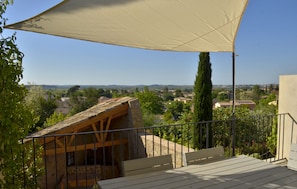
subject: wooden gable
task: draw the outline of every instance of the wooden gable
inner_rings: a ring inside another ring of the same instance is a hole
[[[112,121],[116,119],[124,116],[128,116],[129,110],[129,101],[134,100],[134,98],[126,97],[121,98],[111,99],[98,104],[84,111],[74,115],[59,123],[50,127],[44,129],[31,135],[39,138],[39,142],[46,147],[45,154],[49,155],[76,151],[110,146],[128,143],[128,139],[118,139],[111,141],[107,140],[108,136],[108,132],[103,132],[112,129]],[[74,141],[77,133],[82,133],[84,132],[91,132],[95,134],[96,142],[92,142],[85,144],[78,144]]]

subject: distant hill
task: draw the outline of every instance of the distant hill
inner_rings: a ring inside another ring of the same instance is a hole
[[[147,87],[152,90],[164,89],[166,86],[169,90],[182,89],[180,90],[189,89],[193,89],[193,85],[167,85],[154,84],[150,85],[80,85],[81,90],[82,89],[87,88],[93,88],[112,89],[124,89],[128,90],[130,89],[134,89],[138,88],[140,90],[144,88],[145,87]],[[47,90],[52,89],[70,89],[68,88],[75,86],[73,85],[41,85],[43,88]],[[232,90],[232,85],[213,85],[213,89],[221,88],[228,89]],[[251,88],[255,85],[249,84],[247,85],[236,85],[236,87],[237,89],[242,88]],[[263,87],[268,85],[260,85],[260,87]]]
[[[79,85],[81,89],[88,88],[93,88],[112,89],[133,89],[137,88],[141,90],[142,89],[145,87],[147,87],[152,90],[157,89],[163,89],[166,87],[169,89],[182,89],[180,90],[187,89],[192,89],[193,87],[193,85],[161,85],[156,84],[152,85]],[[48,90],[49,89],[68,89],[75,85],[41,85],[44,89]]]

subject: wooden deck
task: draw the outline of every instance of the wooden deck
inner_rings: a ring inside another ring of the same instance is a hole
[[[143,189],[147,188],[162,189],[175,188],[184,189],[205,188],[210,189],[233,188],[238,188],[242,189],[249,188],[276,188],[297,189],[297,171],[291,170],[286,167],[273,164],[257,159],[245,156],[240,156],[202,165],[191,165],[176,169],[149,173],[100,181],[98,183],[102,189]]]

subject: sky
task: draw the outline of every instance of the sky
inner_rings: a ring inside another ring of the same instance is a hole
[[[39,85],[150,85],[154,84],[167,85],[193,85],[198,70],[199,52],[175,52],[148,50],[116,46],[59,37],[29,32],[5,29],[2,36],[7,37],[16,32],[17,39],[16,43],[20,51],[24,53],[23,66],[24,71],[22,83],[26,84],[31,83]],[[236,60],[236,85],[255,84],[278,84],[280,75],[288,75],[297,74],[297,0],[250,0],[243,17],[237,34],[235,46]],[[5,15],[8,25],[31,17],[48,9],[61,1],[55,0],[14,0],[13,4],[8,6]],[[232,85],[232,53],[226,52],[209,53],[212,66],[212,84],[217,85]]]

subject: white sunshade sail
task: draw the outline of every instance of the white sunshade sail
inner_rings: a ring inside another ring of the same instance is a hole
[[[46,34],[95,42],[140,48],[157,50],[176,51],[203,52],[234,52],[234,43],[239,25],[248,2],[248,0],[66,0],[40,14],[24,21],[5,26],[6,28],[29,31]]]

